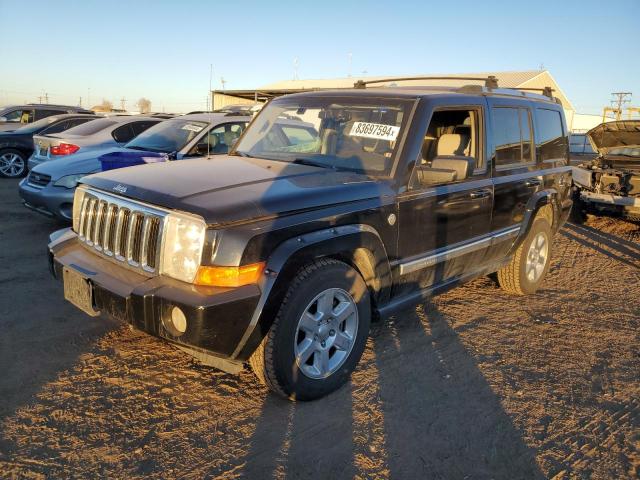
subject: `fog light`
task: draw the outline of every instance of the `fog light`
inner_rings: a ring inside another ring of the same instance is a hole
[[[185,314],[179,307],[175,306],[170,310],[170,316],[165,317],[165,327],[172,335],[177,336],[184,334],[187,328],[187,320]]]

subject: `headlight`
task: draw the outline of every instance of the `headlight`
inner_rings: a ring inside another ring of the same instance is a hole
[[[195,278],[201,260],[205,237],[206,224],[202,218],[185,214],[171,213],[165,219],[163,246],[161,266],[161,273],[182,281],[192,283]]]
[[[84,173],[82,174],[77,174],[64,176],[57,180],[52,184],[55,186],[59,186],[71,189],[76,187],[78,183],[81,178],[88,175]]]
[[[78,233],[82,203],[85,195],[85,189],[83,186],[79,186],[75,191],[73,203],[73,211],[72,215],[73,221],[73,230]]]

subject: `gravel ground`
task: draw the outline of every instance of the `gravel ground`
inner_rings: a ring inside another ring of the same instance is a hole
[[[558,478],[638,478],[640,474],[640,358],[638,351],[640,312],[640,228],[620,220],[591,218],[584,226],[568,225],[557,235],[551,270],[540,293],[526,298],[505,295],[490,279],[482,278],[375,326],[362,360],[349,385],[317,402],[293,404],[270,395],[248,372],[233,377],[202,366],[161,341],[132,331],[114,320],[88,318],[63,301],[61,287],[48,276],[44,251],[48,234],[60,225],[22,208],[16,194],[16,181],[0,180],[0,246],[0,478],[272,478]]]

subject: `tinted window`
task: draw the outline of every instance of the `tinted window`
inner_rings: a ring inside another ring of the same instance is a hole
[[[136,136],[130,124],[126,124],[115,129],[112,133],[114,140],[119,143],[126,143],[132,140]]]
[[[567,140],[563,132],[561,113],[553,110],[537,109],[536,113],[537,119],[537,140],[541,161],[557,159],[564,159],[566,156]]]
[[[519,120],[519,109],[515,108],[495,108],[493,111],[493,138],[496,151],[495,155],[496,161],[496,165],[505,165],[519,162],[522,160],[521,149],[521,142]]]
[[[71,135],[86,136],[94,134],[111,126],[116,125],[116,121],[104,118],[92,121],[72,128],[65,132]]]
[[[45,109],[41,110],[36,110],[36,117],[37,119],[41,119],[54,115],[60,114],[67,113],[66,111],[58,109]]]
[[[138,135],[149,128],[150,127],[160,122],[156,121],[141,121],[139,122],[135,122],[131,124],[130,123],[132,130],[133,128],[134,137]]]
[[[61,132],[82,124],[93,119],[87,118],[76,118],[78,119],[73,119],[61,121],[55,123],[41,132],[41,134],[53,134]]]

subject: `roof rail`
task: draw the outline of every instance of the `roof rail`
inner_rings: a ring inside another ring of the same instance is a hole
[[[495,76],[491,75],[487,77],[450,76],[427,76],[405,77],[393,77],[375,80],[366,80],[368,81],[359,80],[354,83],[354,88],[363,89],[370,84],[397,81],[424,80],[466,80],[485,81],[485,87],[492,89],[498,88],[498,80]]]
[[[548,86],[546,86],[542,88],[530,88],[516,87],[513,89],[524,91],[534,91],[540,92],[545,96],[549,98],[553,98],[553,93],[555,90]]]

